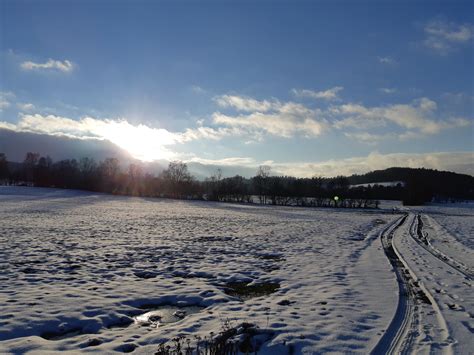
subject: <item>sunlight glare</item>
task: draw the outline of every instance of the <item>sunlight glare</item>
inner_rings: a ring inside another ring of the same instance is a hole
[[[99,134],[127,151],[135,158],[144,161],[152,161],[162,159],[171,159],[176,155],[164,146],[176,144],[178,140],[178,136],[164,129],[151,128],[142,124],[135,126],[123,120],[119,121],[109,120],[97,130]]]

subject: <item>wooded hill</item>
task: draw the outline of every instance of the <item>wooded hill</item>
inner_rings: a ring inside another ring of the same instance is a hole
[[[406,198],[415,199],[413,202],[420,203],[419,199],[426,201],[434,197],[439,200],[454,198],[457,199],[474,199],[474,177],[466,174],[460,174],[452,172],[421,168],[413,168],[394,167],[386,169],[373,171],[362,175],[353,175],[348,178],[350,185],[377,183],[396,181],[403,181],[405,184]]]

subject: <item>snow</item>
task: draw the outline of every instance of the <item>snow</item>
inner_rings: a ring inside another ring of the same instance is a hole
[[[440,225],[440,227],[445,227],[443,232],[441,228],[437,227],[437,233],[449,234],[450,237],[454,237],[457,241],[465,246],[470,250],[474,249],[474,228],[474,202],[468,202],[466,203],[451,203],[434,205],[436,204],[425,207],[424,209],[434,221]]]
[[[363,187],[376,186],[393,187],[399,185],[404,186],[406,182],[402,181],[390,181],[388,182],[378,182],[366,183],[362,184],[350,185],[351,188]]]
[[[125,197],[55,189],[0,187],[0,347],[0,353],[51,353],[63,351],[153,353],[160,343],[181,335],[208,337],[219,332],[228,320],[234,327],[244,322],[254,323],[266,332],[260,354],[288,353],[291,348],[297,353],[345,352],[368,353],[376,346],[394,317],[399,297],[397,279],[380,243],[380,235],[403,215],[390,207],[370,211],[262,206]],[[472,347],[473,302],[470,290],[472,283],[421,247],[409,234],[410,225],[408,221],[397,230],[395,243],[406,263],[437,302],[439,310],[427,309],[421,324],[439,328],[439,316],[444,319],[450,337],[449,348],[463,352]],[[471,268],[473,210],[451,209],[448,217],[438,218],[444,208],[436,207],[438,214],[422,213],[425,230],[442,253]],[[280,284],[276,292],[245,299],[226,293],[226,284],[237,281],[257,285],[264,283]],[[415,349],[427,349],[426,342],[414,342]],[[456,213],[465,215],[464,222],[453,217]],[[456,237],[450,234],[453,219],[456,230]],[[408,219],[412,220],[419,211],[410,211]],[[465,243],[458,242],[461,233]]]
[[[437,257],[424,248],[420,248],[415,239],[410,237],[410,233],[405,230],[396,241],[397,247],[406,260],[408,267],[415,275],[426,291],[427,295],[435,301],[435,307],[424,307],[427,309],[425,317],[438,318],[424,324],[419,324],[419,335],[420,343],[428,342],[424,339],[429,339],[428,344],[424,344],[426,348],[435,347],[434,342],[440,342],[435,345],[446,344],[451,344],[455,353],[468,353],[472,348],[472,334],[474,327],[473,314],[474,306],[474,294],[472,290],[472,262],[473,258],[464,260],[469,262],[467,266],[469,276],[446,264],[446,262]],[[460,246],[454,244],[452,248],[445,248],[442,257],[448,257],[459,262],[463,260],[455,252]],[[455,240],[451,239],[450,243],[456,244]],[[434,233],[428,234],[436,238]],[[437,242],[432,245],[439,245]],[[468,251],[472,255],[472,250]]]

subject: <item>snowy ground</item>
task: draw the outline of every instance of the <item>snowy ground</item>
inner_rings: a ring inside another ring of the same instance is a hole
[[[474,346],[474,302],[472,289],[474,209],[462,207],[431,207],[409,211],[404,221],[402,211],[392,214],[392,204],[379,211],[293,208],[135,198],[50,189],[0,187],[0,353],[49,353],[60,351],[154,353],[159,343],[180,335],[208,337],[219,332],[228,319],[233,326],[250,321],[265,331],[265,342],[259,353],[295,353],[348,352],[366,353],[390,343],[411,351],[468,353]],[[395,315],[404,296],[399,291],[398,278],[382,247],[381,238],[391,233],[394,247],[417,286],[430,303],[407,299],[406,313]],[[226,284],[232,281],[246,281],[256,284],[280,285],[274,293],[243,299],[226,293]],[[427,234],[428,245],[417,239],[416,227],[421,219],[421,232]],[[148,320],[148,315],[158,315],[161,324]]]

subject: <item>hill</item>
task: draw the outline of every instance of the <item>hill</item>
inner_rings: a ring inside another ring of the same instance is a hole
[[[381,182],[403,181],[405,184],[406,196],[403,198],[411,200],[417,205],[421,199],[425,201],[431,197],[439,199],[455,198],[464,199],[474,199],[474,177],[469,175],[456,173],[447,171],[440,171],[432,169],[418,168],[409,168],[394,167],[386,169],[373,171],[362,175],[353,175],[348,178],[350,185],[356,185]]]

